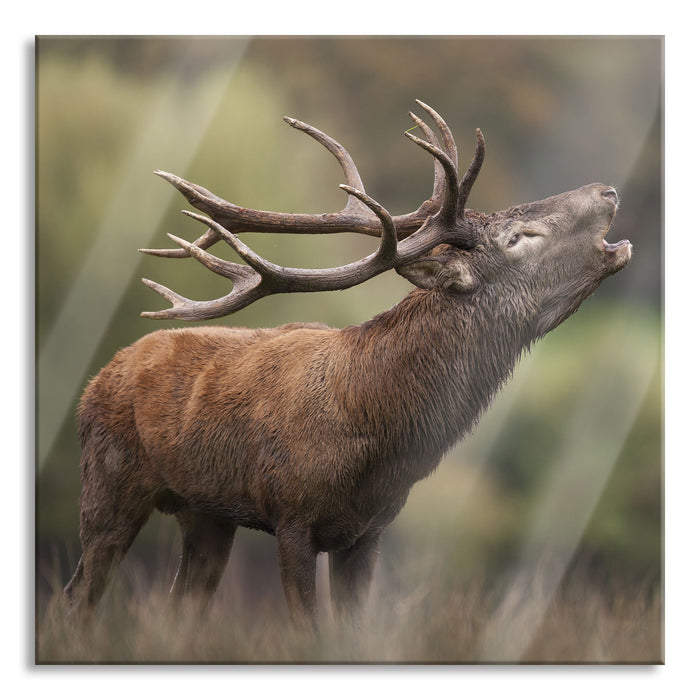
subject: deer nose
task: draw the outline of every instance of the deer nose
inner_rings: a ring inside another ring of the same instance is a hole
[[[600,195],[605,198],[610,200],[613,204],[617,205],[619,199],[616,190],[613,188],[606,188]]]

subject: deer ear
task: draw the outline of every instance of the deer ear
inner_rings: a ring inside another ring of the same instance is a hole
[[[471,291],[476,283],[467,256],[463,253],[446,244],[434,248],[429,255],[397,268],[397,272],[418,287],[425,289],[441,288],[463,293]]]

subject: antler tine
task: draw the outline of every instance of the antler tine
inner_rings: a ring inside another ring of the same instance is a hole
[[[318,129],[297,119],[286,116],[282,119],[294,128],[302,131],[320,143],[334,156],[339,163],[343,171],[347,184],[356,190],[364,193],[365,189],[358,170],[352,158],[347,150],[339,143]],[[348,212],[362,209],[359,205],[359,199],[349,196],[348,201],[345,207],[342,211],[346,213]]]
[[[244,261],[264,279],[269,278],[273,278],[285,269],[272,263],[271,263],[260,256],[244,243],[233,233],[229,231],[216,222],[202,215],[187,211],[182,212],[188,216],[208,225],[215,230],[219,237],[232,247]],[[208,266],[204,259],[200,259],[197,255],[193,255],[201,262]],[[209,258],[215,257],[208,254],[205,254]]]
[[[416,103],[424,109],[432,118],[436,123],[442,135],[446,153],[448,154],[453,162],[456,170],[458,167],[458,155],[456,143],[449,127],[445,121],[438,112],[428,105],[417,99]]]
[[[260,276],[248,267],[240,266],[250,274],[241,276],[241,283],[228,294],[216,300],[204,302],[192,300],[174,293],[170,289],[145,278],[141,281],[173,304],[171,308],[158,311],[145,311],[141,313],[142,317],[161,320],[166,319],[172,319],[192,321],[207,320],[233,313],[249,305],[266,294],[259,285]]]
[[[485,140],[482,131],[477,128],[476,131],[477,144],[471,165],[459,184],[457,204],[457,211],[460,215],[465,211],[467,201],[474,183],[479,173],[485,158]]]
[[[142,278],[142,283],[149,287],[158,293],[171,303],[174,307],[183,305],[188,300],[184,297],[174,292],[165,286],[146,278]],[[160,311],[158,312],[142,312],[141,315],[145,317],[154,318],[161,318],[164,312]]]
[[[219,299],[209,302],[202,302],[189,299],[176,293],[164,286],[143,277],[142,282],[162,296],[172,304],[171,308],[158,311],[145,311],[141,313],[141,317],[158,320],[173,319],[192,321],[206,320],[232,313],[252,303],[263,296],[258,285],[259,275],[245,266],[239,266],[242,268],[239,283],[229,294]]]
[[[154,173],[167,181],[183,194],[190,203],[197,207],[197,203],[203,200],[218,201],[225,204],[229,204],[203,187],[189,182],[180,177],[162,170],[155,170]],[[190,257],[188,250],[183,248],[173,249],[162,249],[140,248],[139,252],[156,257],[175,258],[185,258]],[[210,228],[192,244],[200,249],[207,249],[219,240],[219,236]]]
[[[380,221],[382,226],[382,233],[381,242],[376,254],[377,258],[385,259],[389,263],[393,262],[397,252],[398,238],[396,227],[393,218],[385,208],[365,193],[348,185],[341,184],[340,187],[351,195],[361,201],[369,208],[370,208]]]
[[[218,275],[234,280],[240,275],[240,269],[248,269],[246,266],[233,263],[219,258],[199,248],[194,244],[167,232],[168,237],[176,243],[192,257],[213,272]]]
[[[445,176],[445,172],[436,159],[434,170],[434,176],[433,191],[429,201],[434,202],[438,207],[444,196],[446,185]],[[409,112],[410,117],[423,132],[429,142],[434,146],[439,148],[439,142],[433,131],[427,125],[425,122],[412,112]]]
[[[447,181],[444,195],[439,213],[440,218],[447,223],[455,220],[456,214],[456,206],[458,195],[458,191],[457,172],[454,163],[448,154],[438,147],[419,138],[407,131],[403,134],[419,146],[433,155],[440,163],[443,167],[445,176]]]
[[[171,258],[186,258],[191,256],[186,250],[181,248],[175,249],[161,249],[139,248],[138,252],[156,257]],[[208,228],[207,232],[194,241],[192,244],[200,249],[206,249],[210,247],[220,239],[214,230]]]

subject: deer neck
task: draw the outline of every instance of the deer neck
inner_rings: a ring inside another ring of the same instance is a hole
[[[358,327],[348,328],[341,332],[345,346],[346,368],[352,372],[350,407],[369,434],[376,432],[386,450],[405,464],[415,462],[415,469],[432,471],[444,453],[469,430],[473,429],[494,394],[509,376],[527,341],[523,330],[527,324],[518,322],[516,318],[504,317],[502,308],[489,308],[488,299],[471,299],[439,291],[416,290],[392,308]],[[427,473],[419,473],[414,476],[421,479]]]

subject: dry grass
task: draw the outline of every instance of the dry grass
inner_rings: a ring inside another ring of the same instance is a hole
[[[112,587],[89,630],[75,630],[65,618],[56,596],[36,617],[36,661],[41,664],[90,663],[135,664],[191,663],[286,664],[389,663],[623,663],[646,664],[663,663],[662,598],[658,584],[631,587],[596,585],[582,576],[570,575],[549,600],[544,594],[536,573],[510,580],[472,582],[464,590],[442,590],[434,576],[413,586],[404,579],[389,587],[383,579],[374,594],[367,621],[361,630],[337,627],[323,604],[319,636],[304,636],[291,627],[279,596],[262,593],[256,601],[241,601],[233,587],[224,583],[204,617],[188,609],[173,613],[163,592],[145,592],[148,584],[135,574],[121,577],[122,583]]]

